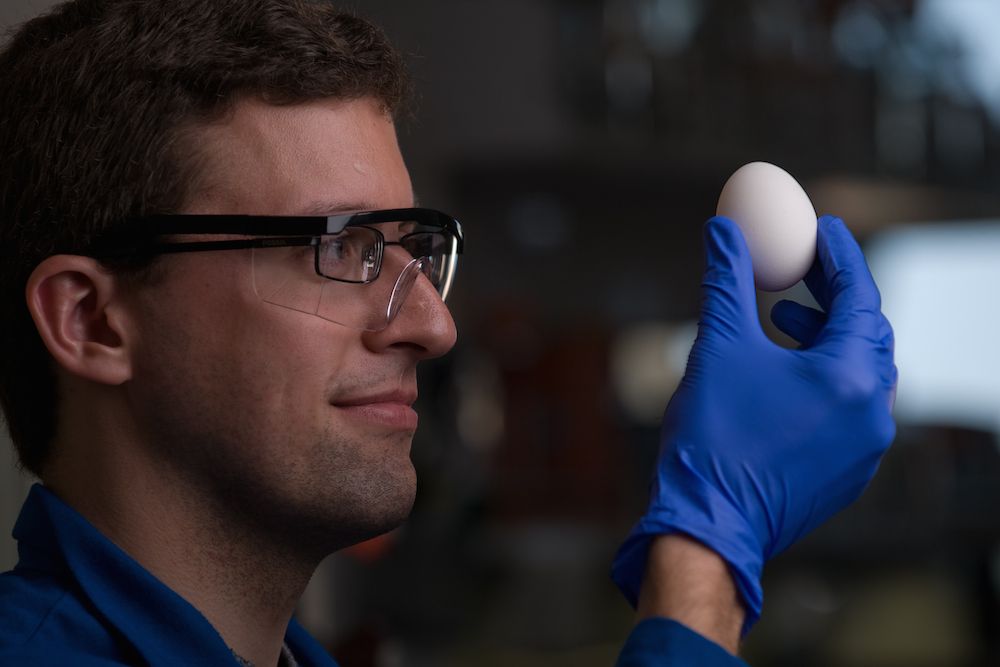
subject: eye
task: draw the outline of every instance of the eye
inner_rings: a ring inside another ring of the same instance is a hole
[[[322,274],[334,278],[348,278],[350,271],[350,259],[351,247],[342,236],[323,238],[319,244],[318,251],[318,261]]]
[[[344,248],[344,243],[342,239],[338,238],[324,239],[320,245],[320,252],[323,259],[324,263],[335,262],[343,260],[345,255]]]
[[[336,236],[324,237],[318,248],[321,273],[328,277],[352,281],[367,282],[377,273],[381,246],[377,232],[363,227],[358,227],[345,230]]]

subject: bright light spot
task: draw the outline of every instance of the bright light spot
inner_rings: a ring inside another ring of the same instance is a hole
[[[697,334],[697,322],[687,322],[675,325],[665,324],[648,324],[634,327],[626,331],[616,340],[612,352],[612,379],[620,402],[630,417],[639,424],[656,425],[661,419],[667,403],[679,384],[685,370],[689,353]]]
[[[943,88],[954,87],[954,76],[985,106],[989,109],[995,122],[1000,122],[1000,42],[997,38],[997,28],[1000,24],[1000,3],[995,0],[923,0],[917,7],[914,20],[918,35],[921,40],[956,58],[957,72],[950,67],[939,71],[938,85]]]
[[[870,266],[882,293],[884,312],[894,327],[896,338],[896,361],[900,374],[895,416],[902,422],[965,427],[1000,433],[1000,347],[997,343],[1000,319],[996,290],[1000,280],[1000,222],[983,223],[951,223],[914,227],[886,233],[869,247]]]

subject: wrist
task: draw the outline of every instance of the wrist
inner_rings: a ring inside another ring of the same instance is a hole
[[[746,614],[727,564],[718,554],[692,538],[679,534],[671,534],[654,538],[650,544],[646,570],[640,593],[637,611],[639,620],[655,617],[671,618],[723,647],[733,654],[737,652],[742,628]]]

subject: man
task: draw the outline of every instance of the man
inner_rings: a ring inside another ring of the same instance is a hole
[[[290,617],[309,576],[327,554],[398,526],[410,511],[416,485],[408,450],[415,427],[416,365],[450,350],[457,334],[445,302],[463,241],[460,224],[437,211],[416,208],[392,122],[407,90],[399,58],[376,28],[319,2],[290,0],[74,0],[23,27],[0,56],[0,220],[2,353],[0,399],[23,466],[39,476],[15,527],[21,561],[0,579],[0,664],[329,665],[333,662]],[[763,561],[861,492],[890,438],[891,339],[858,248],[840,223],[823,221],[820,261],[810,280],[827,315],[786,305],[776,316],[806,347],[797,353],[770,347],[752,316],[753,286],[745,244],[732,222],[718,219],[706,226],[709,256],[702,332],[684,385],[668,411],[653,503],[616,562],[615,575],[629,597],[641,591],[640,622],[621,655],[626,664],[740,664],[733,656],[745,615],[760,612],[759,577]]]

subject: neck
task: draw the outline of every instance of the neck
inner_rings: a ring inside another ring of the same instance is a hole
[[[290,540],[264,533],[250,518],[228,510],[226,501],[204,491],[206,485],[194,483],[160,466],[146,465],[129,454],[137,448],[74,447],[54,462],[44,477],[47,485],[134,559],[203,614],[237,655],[259,667],[278,664],[285,632],[297,602],[322,556],[306,555],[296,550]],[[87,452],[86,456],[74,457],[73,451]]]

